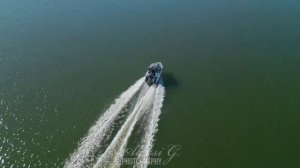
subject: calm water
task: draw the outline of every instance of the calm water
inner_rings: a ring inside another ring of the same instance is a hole
[[[161,61],[165,68],[164,76],[167,95],[165,100],[154,148],[159,151],[171,144],[181,145],[180,153],[165,167],[176,168],[190,168],[277,167],[300,167],[300,41],[300,0],[249,1],[167,0],[163,1],[145,0],[85,0],[42,0],[38,1],[28,0],[13,1],[9,0],[0,0],[0,167],[62,167],[66,158],[77,148],[77,144],[90,127],[117,96],[143,75],[148,64],[155,61]]]

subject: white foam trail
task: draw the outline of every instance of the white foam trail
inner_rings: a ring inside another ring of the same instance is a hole
[[[101,157],[99,159],[95,165],[94,168],[107,168],[111,167],[115,168],[120,167],[120,161],[124,154],[126,145],[129,137],[136,123],[144,111],[148,110],[153,102],[152,103],[154,92],[155,94],[155,86],[151,86],[148,90],[145,95],[136,105],[133,111],[128,118],[115,137],[112,142]]]
[[[96,152],[101,146],[103,141],[107,135],[111,128],[114,122],[118,117],[122,110],[122,109],[130,100],[141,87],[143,84],[144,78],[141,78],[133,85],[119,96],[115,101],[98,120],[89,130],[87,136],[83,138],[79,146],[65,163],[64,168],[78,168],[87,167],[87,164],[93,162],[95,159]]]
[[[156,90],[155,95],[153,106],[153,108],[146,122],[147,122],[145,130],[146,131],[144,136],[142,140],[141,147],[142,147],[138,154],[137,160],[139,161],[137,167],[140,168],[145,168],[148,166],[149,156],[153,146],[153,144],[155,133],[159,130],[157,129],[158,125],[159,117],[161,113],[161,109],[163,105],[164,97],[165,93],[165,89],[162,85],[158,85]]]

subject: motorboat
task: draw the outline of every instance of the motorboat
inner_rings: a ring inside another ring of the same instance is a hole
[[[152,84],[158,85],[158,84],[160,80],[161,75],[163,67],[162,63],[161,62],[158,62],[150,64],[147,70],[145,77],[145,81],[149,86],[154,85]]]

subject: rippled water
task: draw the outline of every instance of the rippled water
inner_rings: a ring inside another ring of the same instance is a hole
[[[65,0],[41,1],[25,0],[16,1],[8,0],[0,0],[0,167],[61,167],[102,112],[106,110],[115,98],[145,73],[146,67],[152,62],[161,61],[165,66],[164,76],[167,93],[154,146],[155,150],[160,150],[171,144],[181,145],[179,155],[166,166],[171,168],[196,167],[299,167],[299,159],[300,83],[300,46],[300,4],[299,0],[273,1],[264,1],[248,0],[244,1],[172,0],[159,1],[149,0],[132,1],[100,0]]]

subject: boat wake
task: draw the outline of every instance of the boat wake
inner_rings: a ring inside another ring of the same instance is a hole
[[[80,168],[84,167],[103,168],[103,167],[107,168],[111,167],[116,168],[122,166],[122,159],[126,150],[127,145],[131,135],[136,127],[138,122],[140,121],[144,122],[143,127],[143,135],[140,140],[140,143],[143,147],[138,151],[137,159],[142,160],[149,157],[153,145],[155,133],[156,133],[160,114],[164,98],[165,90],[161,82],[157,85],[153,85],[149,86],[144,82],[144,78],[142,78],[137,81],[128,89],[119,96],[115,101],[104,113],[93,126],[89,129],[88,133],[81,141],[78,148],[70,155],[69,159],[65,161],[64,168]],[[135,165],[130,165],[133,166],[143,168],[148,166],[147,160],[144,162],[139,162]]]

